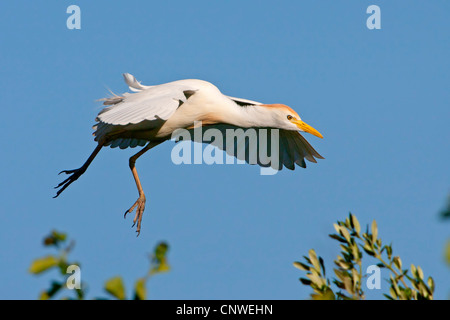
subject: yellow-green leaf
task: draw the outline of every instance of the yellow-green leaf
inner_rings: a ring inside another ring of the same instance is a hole
[[[344,284],[345,290],[351,294],[352,296],[354,293],[354,292],[351,278],[347,277],[345,277],[343,282]]]
[[[39,300],[48,300],[50,298],[47,292],[45,291],[41,292],[41,293],[39,297]]]
[[[352,246],[352,253],[354,257],[355,261],[359,261],[360,259],[360,252],[358,247],[356,244]]]
[[[146,285],[146,280],[145,278],[141,278],[137,280],[135,286],[135,300],[145,300],[146,298],[146,290],[145,283]]]
[[[410,269],[413,276],[414,277],[416,278],[417,276],[417,272],[416,268],[412,263]]]
[[[341,226],[340,226],[337,224],[333,224],[334,227],[337,233],[340,234]]]
[[[161,242],[155,247],[154,254],[154,259],[155,259],[159,262],[163,261],[165,259],[168,249],[169,248],[167,243],[163,242]]]
[[[153,275],[159,273],[168,272],[170,269],[170,265],[165,262],[167,261],[163,261],[158,265],[153,267],[150,271],[150,275]]]
[[[432,277],[429,277],[427,282],[429,289],[430,287],[431,292],[433,292],[435,287],[434,281]]]
[[[390,291],[391,296],[393,299],[397,299],[397,297],[398,297],[396,292],[394,288],[392,287],[391,286]]]
[[[351,216],[350,214],[352,224],[355,230],[359,235],[360,232],[360,226],[359,222],[356,217],[357,216],[355,216],[351,214]]]
[[[417,266],[417,273],[419,277],[419,279],[423,280],[424,276],[423,272],[420,266]]]
[[[378,230],[376,221],[374,220],[372,223],[371,229],[372,233],[372,242],[375,242],[378,236]]]
[[[330,288],[327,288],[325,292],[320,294],[311,294],[311,298],[314,300],[336,300],[336,298],[333,292]]]
[[[309,271],[309,267],[306,265],[300,262],[297,261],[293,263],[294,267],[295,267],[303,271]]]
[[[320,288],[326,286],[326,281],[322,278],[316,273],[311,273],[306,275],[310,280]]]
[[[400,257],[396,256],[393,259],[394,264],[397,268],[397,269],[401,271],[402,265],[402,263]]]
[[[347,229],[343,228],[341,228],[341,232],[342,236],[346,239],[349,244],[350,242],[350,234]]]
[[[109,279],[105,284],[104,289],[109,293],[118,299],[123,300],[125,299],[125,289],[122,278],[119,276]]]
[[[308,253],[309,253],[309,257],[311,261],[312,264],[316,270],[320,273],[321,271],[320,265],[316,254],[314,250],[315,249],[310,249]]]
[[[59,262],[57,258],[51,255],[45,257],[36,259],[33,261],[29,269],[29,272],[33,274],[38,274],[43,272],[59,264],[57,263]]]

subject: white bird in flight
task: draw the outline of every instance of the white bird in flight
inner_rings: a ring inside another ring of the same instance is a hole
[[[299,132],[306,132],[321,138],[323,137],[318,131],[301,120],[300,116],[291,108],[282,104],[265,104],[249,100],[226,96],[215,86],[207,81],[191,79],[171,82],[153,86],[144,86],[131,75],[127,73],[122,76],[132,92],[101,99],[107,107],[101,110],[96,119],[97,123],[93,128],[97,146],[85,163],[78,169],[60,171],[71,175],[56,187],[57,191],[56,197],[83,174],[102,148],[107,146],[124,148],[140,146],[146,146],[128,160],[139,194],[137,201],[125,212],[125,216],[136,208],[133,226],[137,223],[136,231],[139,236],[146,199],[135,165],[136,160],[150,149],[171,138],[173,132],[178,129],[194,129],[194,123],[201,121],[202,127],[218,129],[222,132],[230,128],[241,128],[244,135],[246,129],[252,128],[258,131],[262,129],[279,129],[279,148],[277,165],[268,164],[258,157],[257,164],[264,166],[271,166],[280,171],[283,166],[294,171],[296,164],[305,168],[305,158],[311,162],[316,162],[316,158],[324,159],[306,140]],[[235,149],[244,148],[247,163],[250,144],[239,142],[232,144],[232,150],[227,150],[227,142],[217,145],[226,152],[234,156],[240,152]]]

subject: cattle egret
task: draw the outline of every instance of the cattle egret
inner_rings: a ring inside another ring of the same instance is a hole
[[[251,128],[257,131],[279,129],[279,148],[277,165],[264,163],[258,156],[257,164],[273,167],[277,170],[281,170],[283,166],[294,171],[295,164],[305,168],[305,159],[311,162],[316,162],[316,158],[324,159],[306,140],[299,132],[306,132],[321,138],[321,134],[315,129],[301,120],[300,116],[291,108],[282,104],[265,104],[249,100],[223,95],[216,86],[206,81],[190,79],[176,81],[154,86],[144,86],[128,73],[123,75],[126,83],[132,92],[101,99],[106,107],[99,112],[93,134],[98,145],[84,164],[78,169],[60,171],[71,175],[54,188],[58,189],[55,198],[83,174],[102,148],[107,146],[124,148],[141,146],[145,147],[128,160],[140,197],[125,213],[125,217],[136,209],[133,226],[137,223],[136,231],[139,236],[146,199],[135,165],[136,160],[150,149],[171,138],[172,133],[178,129],[193,129],[200,120],[202,128],[215,128],[222,132],[230,128],[240,129],[244,133]],[[248,143],[232,143],[233,148],[251,148]],[[229,153],[225,142],[220,148]],[[236,150],[232,150],[231,154],[236,156]]]

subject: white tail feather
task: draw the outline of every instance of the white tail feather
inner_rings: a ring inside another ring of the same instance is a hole
[[[151,87],[152,86],[148,86],[140,85],[142,84],[138,81],[136,79],[134,76],[128,73],[124,73],[123,76],[126,83],[129,86],[130,90],[135,92],[138,91],[144,90]]]

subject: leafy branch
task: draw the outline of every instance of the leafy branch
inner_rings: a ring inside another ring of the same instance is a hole
[[[430,277],[425,281],[424,274],[421,268],[412,264],[410,270],[403,269],[401,257],[393,255],[392,245],[383,245],[382,239],[378,237],[378,230],[376,221],[366,228],[366,232],[362,233],[360,225],[356,217],[350,213],[348,218],[343,221],[338,221],[334,226],[336,233],[328,236],[340,243],[341,252],[333,263],[337,266],[333,270],[336,277],[331,280],[326,277],[323,259],[317,255],[313,249],[310,250],[308,256],[304,256],[305,262],[294,262],[294,266],[301,270],[306,272],[306,278],[300,278],[301,283],[313,289],[312,299],[323,300],[358,300],[365,299],[365,294],[363,288],[363,279],[366,277],[363,272],[362,266],[363,252],[377,260],[377,267],[389,270],[389,281],[390,287],[389,294],[383,294],[387,298],[393,300],[408,300],[433,299],[434,285],[434,280]]]
[[[43,244],[47,247],[52,247],[58,250],[57,254],[48,255],[34,260],[29,267],[29,272],[35,275],[39,275],[51,269],[57,269],[61,279],[57,280],[52,280],[49,288],[40,292],[39,299],[44,300],[55,298],[57,294],[64,292],[74,292],[74,297],[66,296],[62,299],[74,299],[81,300],[85,299],[86,295],[87,283],[81,282],[79,289],[75,288],[72,290],[67,287],[68,277],[67,273],[69,266],[75,266],[80,267],[79,262],[68,262],[68,256],[76,244],[73,240],[69,242],[66,234],[56,231],[52,231],[49,235],[44,238]],[[150,256],[150,267],[148,272],[142,277],[136,280],[134,287],[133,300],[145,300],[147,296],[147,281],[153,275],[169,271],[170,267],[167,260],[168,245],[164,242],[160,242],[155,248],[153,252]],[[106,280],[104,287],[105,291],[114,298],[123,300],[126,299],[125,286],[121,276],[117,276]]]

